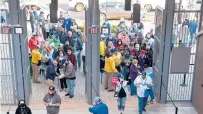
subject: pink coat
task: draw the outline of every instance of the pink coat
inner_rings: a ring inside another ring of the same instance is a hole
[[[118,35],[118,39],[121,39],[123,44],[125,45],[129,45],[130,44],[130,40],[128,36],[126,34],[125,38],[122,33],[119,33]]]

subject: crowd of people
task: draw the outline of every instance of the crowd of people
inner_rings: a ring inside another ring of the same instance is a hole
[[[125,20],[121,19],[115,34],[111,32],[111,25],[107,20],[103,23],[102,28],[107,30],[102,31],[100,38],[101,38],[100,45],[100,69],[101,73],[105,73],[106,77],[104,87],[108,92],[115,92],[114,96],[118,102],[118,109],[122,114],[125,108],[125,104],[128,94],[128,90],[130,90],[130,95],[132,96],[137,95],[139,104],[139,114],[146,110],[145,108],[147,104],[149,95],[150,96],[149,103],[153,104],[154,99],[153,86],[153,81],[152,59],[154,39],[153,30],[152,28],[144,37],[144,27],[143,23],[134,23],[129,27],[125,24]],[[78,69],[83,69],[84,76],[85,74],[86,76],[85,55],[80,54],[83,50],[83,45],[86,41],[85,37],[82,33],[75,21],[68,14],[68,12],[60,12],[60,16],[57,24],[51,24],[44,16],[42,11],[38,15],[34,6],[30,12],[30,21],[32,29],[32,36],[29,40],[28,45],[31,52],[30,59],[32,66],[31,70],[32,74],[33,83],[40,84],[41,82],[38,77],[40,72],[43,76],[44,74],[45,83],[51,92],[49,94],[51,93],[55,95],[55,91],[54,82],[57,77],[60,81],[60,91],[64,91],[66,92],[65,96],[69,96],[69,98],[74,98],[74,90],[76,77],[76,73]],[[61,101],[58,96],[56,96],[58,100],[57,106],[60,106]],[[97,103],[93,105],[100,105],[101,102],[99,98],[97,98]],[[91,109],[90,107],[90,112],[95,113],[96,111],[93,106]],[[45,104],[49,107],[49,104],[47,104],[46,95],[44,99]]]
[[[82,35],[81,30],[78,29],[78,25],[76,24],[75,20],[70,17],[67,12],[60,12],[60,16],[57,24],[52,24],[48,21],[50,20],[45,19],[44,14],[42,11],[38,14],[36,11],[36,9],[34,5],[31,12],[30,10],[30,20],[32,31],[32,36],[29,40],[28,45],[31,52],[30,56],[31,60],[32,67],[31,69],[32,73],[31,74],[33,77],[33,82],[38,84],[42,82],[38,79],[40,73],[45,76],[46,84],[48,87],[53,86],[55,78],[59,78],[61,87],[61,91],[65,91],[67,92],[66,96],[70,96],[70,98],[74,98],[74,89],[76,76],[75,72],[79,69],[81,68],[81,52],[83,49],[84,36]],[[66,15],[66,17],[63,16]]]
[[[124,112],[125,107],[125,103],[129,92],[131,96],[137,95],[138,98],[139,114],[142,114],[142,112],[147,110],[145,108],[148,102],[149,103],[153,104],[154,98],[153,87],[152,89],[153,83],[153,72],[152,68],[153,52],[154,37],[152,28],[144,37],[144,27],[143,23],[134,23],[129,27],[125,24],[125,20],[121,18],[120,24],[119,22],[118,28],[114,36],[112,36],[111,32],[111,24],[106,20],[103,24],[101,28],[106,29],[102,35],[101,33],[100,50],[100,69],[101,73],[105,73],[106,80],[105,78],[104,88],[109,92],[115,92],[114,96],[118,102],[118,109],[121,114]],[[148,96],[150,96],[149,102],[148,100]],[[130,90],[130,92],[127,91]]]

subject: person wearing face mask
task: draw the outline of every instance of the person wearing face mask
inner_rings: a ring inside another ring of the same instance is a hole
[[[129,49],[130,47],[129,51],[130,49],[130,55],[134,56],[132,57],[137,57],[138,55],[138,50],[136,50],[133,43],[131,43]]]
[[[150,86],[151,86],[153,85],[152,80],[146,73],[146,72],[143,71],[142,74],[135,79],[134,83],[137,88],[138,105],[139,109],[139,114],[143,114],[143,111],[146,112],[146,108],[145,110],[147,104],[147,100],[150,93]]]
[[[46,84],[48,87],[53,86],[56,75],[60,75],[57,73],[56,72],[56,67],[57,69],[56,65],[57,67],[57,61],[53,60],[48,66],[46,72]]]
[[[66,19],[64,19],[63,27],[64,25],[66,32],[70,31],[70,28],[72,24],[72,19],[68,14]]]
[[[43,100],[43,104],[46,106],[47,114],[59,114],[60,107],[61,105],[61,97],[56,93],[55,88],[54,86],[50,86],[48,92],[44,97]]]
[[[114,97],[117,96],[117,100],[118,110],[120,113],[121,114],[123,114],[125,109],[125,105],[128,94],[128,88],[127,84],[128,86],[128,81],[124,80],[124,77],[122,76],[121,75],[117,83],[116,90]]]
[[[117,42],[116,47],[117,50],[123,50],[124,48],[124,44],[123,46],[122,40],[119,39]]]
[[[69,62],[70,60],[76,70],[77,68],[77,62],[76,57],[72,49],[70,48],[68,48],[67,53],[67,55],[69,60]]]
[[[134,81],[138,75],[139,70],[138,67],[138,62],[136,58],[133,58],[132,65],[131,63],[130,70],[130,79],[132,83],[131,82],[130,88],[131,92],[131,96],[136,95],[136,88],[133,82],[134,82]]]
[[[69,42],[68,39],[65,43],[65,45],[63,45],[63,49],[65,54],[67,54],[67,51],[69,48],[72,49],[72,47]]]
[[[31,109],[26,105],[24,100],[19,100],[18,106],[15,112],[15,114],[32,114]]]
[[[60,79],[60,83],[61,87],[60,91],[67,91],[67,87],[66,78],[60,77],[62,75],[64,75],[64,65],[66,60],[67,60],[64,55],[65,55],[63,51],[59,51],[59,55],[57,56],[56,61],[58,62],[57,67],[57,73],[60,74],[59,79]]]

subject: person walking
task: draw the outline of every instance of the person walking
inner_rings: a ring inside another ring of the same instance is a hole
[[[67,60],[65,63],[65,70],[64,77],[66,78],[66,82],[68,86],[68,91],[67,89],[68,93],[66,94],[64,95],[66,96],[71,96],[68,98],[73,98],[74,96],[74,89],[76,76],[75,71],[75,69],[72,63],[70,62],[72,61]]]
[[[36,47],[32,52],[31,54],[32,58],[31,57],[32,61],[33,75],[33,82],[36,83],[41,83],[38,79],[39,71],[39,67],[41,64],[41,54],[39,50],[39,46],[36,46]]]
[[[105,64],[104,68],[106,75],[105,83],[104,87],[106,90],[107,88],[109,92],[114,91],[114,87],[112,86],[112,82],[113,74],[117,72],[118,72],[115,65],[115,61],[113,57],[111,52],[107,52],[106,55],[105,60]]]
[[[153,82],[154,76],[153,69],[151,66],[150,68],[148,64],[145,64],[144,66],[144,70],[146,73],[152,80]],[[155,97],[153,90],[153,87],[151,86],[149,86],[150,92],[150,96],[149,94],[150,98],[150,101],[147,103],[150,104],[148,103],[153,104],[153,99],[154,101]]]
[[[93,104],[93,106],[89,108],[89,112],[93,114],[109,114],[108,106],[104,103],[103,103],[99,97],[95,97]]]
[[[55,68],[57,65],[57,61],[53,60],[48,66],[47,68],[46,75],[46,84],[48,87],[53,86],[53,85],[56,75],[58,75],[58,72],[57,74]]]
[[[128,81],[125,81],[123,76],[121,76],[118,81],[117,84],[116,88],[116,92],[115,95],[117,96],[118,110],[120,113],[120,114],[124,114],[123,113],[125,109],[125,105],[128,94],[128,88],[127,84],[128,86]]]
[[[138,75],[138,62],[136,58],[134,56],[132,63],[130,67],[130,77],[131,83],[130,87],[131,91],[131,96],[136,95],[136,88],[133,82],[134,82],[136,78]]]
[[[59,114],[60,107],[61,103],[61,97],[56,93],[55,88],[56,87],[50,86],[49,89],[48,94],[45,95],[43,99],[43,104],[46,106],[47,114]]]
[[[144,70],[141,75],[136,78],[134,84],[136,85],[137,89],[138,104],[139,110],[139,114],[143,114],[143,111],[146,112],[146,109],[145,108],[147,104],[147,100],[150,92],[150,88],[148,87],[152,86],[152,81],[150,77],[146,75],[146,73]]]

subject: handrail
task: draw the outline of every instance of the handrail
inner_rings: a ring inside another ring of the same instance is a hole
[[[178,108],[173,101],[172,98],[168,92],[165,86],[161,80],[161,84],[164,88],[167,94],[171,100],[171,101],[175,108],[175,114],[178,114]]]

